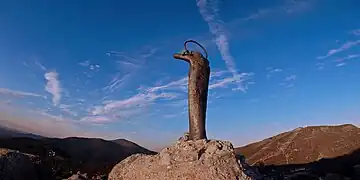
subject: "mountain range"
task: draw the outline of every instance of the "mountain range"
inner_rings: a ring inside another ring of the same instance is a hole
[[[97,138],[82,138],[78,137],[58,138],[50,138],[39,136],[2,127],[0,130],[0,148],[15,150],[28,154],[34,155],[37,159],[36,161],[41,161],[40,166],[42,176],[46,179],[54,176],[68,177],[73,173],[78,171],[85,172],[90,175],[107,174],[113,166],[130,155],[138,153],[151,154],[156,154],[156,153],[127,140],[123,139],[118,139],[111,141],[109,141]]]
[[[360,163],[360,128],[350,124],[335,126],[313,126],[297,128],[291,131],[282,133],[272,137],[242,147],[234,148],[239,157],[245,157],[245,161],[251,165],[259,167],[263,174],[270,174],[276,171],[282,175],[288,171],[292,173],[297,169],[305,169],[312,168],[311,171],[332,172],[352,174],[354,172],[343,172],[355,165]],[[68,176],[78,171],[85,172],[90,175],[101,175],[108,174],[113,166],[130,155],[138,153],[151,154],[156,154],[156,152],[151,151],[133,142],[123,139],[117,139],[112,141],[95,138],[81,138],[77,137],[59,138],[50,138],[10,129],[5,127],[0,127],[0,148],[10,149],[33,155],[38,163],[38,168],[40,172],[42,179],[60,179]],[[328,164],[337,164],[337,166],[330,165]],[[281,176],[276,173],[276,177]]]

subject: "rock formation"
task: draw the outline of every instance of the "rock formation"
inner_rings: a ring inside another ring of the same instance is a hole
[[[4,149],[0,149],[0,179],[3,180],[36,180],[38,179],[35,168],[32,162],[28,156],[24,154],[12,150]]]
[[[189,73],[188,95],[189,117],[189,133],[180,139],[177,143],[170,147],[164,149],[156,155],[149,155],[139,154],[133,155],[120,162],[113,168],[108,177],[109,180],[171,180],[175,179],[180,180],[208,180],[212,179],[221,180],[238,180],[253,179],[244,173],[245,169],[240,165],[240,161],[237,160],[233,146],[229,141],[207,140],[205,125],[207,103],[208,87],[210,71],[209,63],[207,57],[203,57],[199,52],[188,51],[186,47],[186,43],[191,42],[195,43],[202,47],[201,45],[194,41],[190,40],[185,42],[185,50],[183,53],[175,54],[174,58],[186,61],[190,64]]]
[[[228,141],[208,140],[203,139],[194,141],[186,138],[180,138],[180,140],[170,147],[162,150],[156,155],[149,155],[139,154],[133,155],[120,162],[113,168],[108,177],[109,180],[175,180],[209,180],[213,179],[220,180],[241,180],[254,179],[245,174],[245,170],[236,158],[234,149],[232,144]]]
[[[188,51],[186,45],[189,41],[198,44],[202,48],[203,48],[206,54],[206,50],[198,43],[192,40],[185,41],[185,51],[182,53],[178,53],[174,54],[174,58],[188,62],[190,66],[188,76],[188,94],[189,128],[189,139],[194,140],[207,139],[206,132],[205,122],[206,118],[207,98],[208,94],[208,88],[210,73],[209,61],[207,59],[207,55],[204,58],[201,53],[197,52]]]

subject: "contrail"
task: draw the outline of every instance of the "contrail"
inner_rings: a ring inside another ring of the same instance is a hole
[[[222,22],[218,17],[218,12],[219,10],[218,5],[218,1],[216,0],[196,0],[200,13],[202,17],[208,24],[210,32],[215,36],[216,36],[216,44],[221,54],[222,58],[225,62],[228,69],[233,75],[234,77],[238,77],[238,75],[236,69],[236,65],[234,61],[234,59],[229,50],[229,47],[228,38],[225,32],[225,27],[224,27]]]

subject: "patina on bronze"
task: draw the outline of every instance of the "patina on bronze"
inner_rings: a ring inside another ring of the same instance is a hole
[[[188,96],[189,130],[189,140],[194,140],[207,139],[206,132],[206,124],[205,126],[207,103],[208,90],[210,71],[209,62],[207,58],[207,53],[205,49],[201,45],[196,42],[192,40],[185,41],[185,51],[181,53],[174,54],[174,58],[186,61],[190,64],[188,76]],[[204,50],[206,55],[205,57],[199,52],[188,51],[186,45],[189,41],[198,44]]]

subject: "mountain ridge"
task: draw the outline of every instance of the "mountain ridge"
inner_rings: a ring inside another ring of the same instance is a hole
[[[22,131],[12,128],[10,128],[6,126],[0,125],[0,137],[29,137],[35,139],[40,139],[45,137],[43,136],[27,132]]]
[[[252,143],[241,147],[236,148],[236,152],[245,156],[247,160],[250,164],[262,163],[267,164],[298,164],[307,163],[318,160],[322,158],[331,158],[350,153],[360,148],[360,128],[352,124],[343,124],[341,125],[331,125],[309,126],[296,128],[290,131],[284,132],[257,142]]]
[[[24,154],[29,154],[35,158],[34,162],[41,164],[37,166],[42,177],[42,179],[52,179],[56,177],[60,177],[65,178],[70,176],[76,171],[85,172],[91,176],[96,175],[107,175],[113,166],[130,155],[139,153],[144,154],[156,154],[156,153],[141,146],[125,139],[107,140],[100,138],[71,137],[61,138],[53,138],[40,136],[7,128],[0,127],[0,148],[18,151]]]

